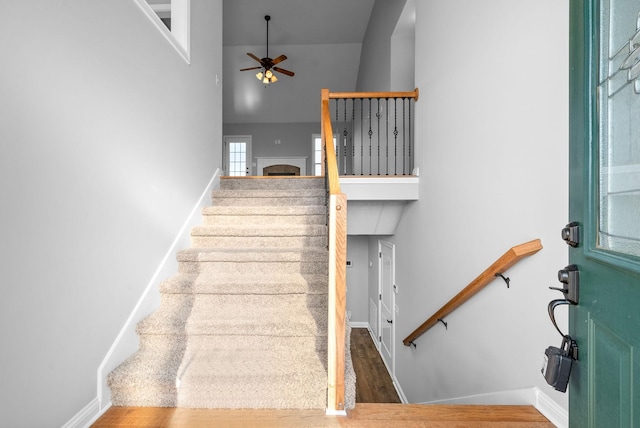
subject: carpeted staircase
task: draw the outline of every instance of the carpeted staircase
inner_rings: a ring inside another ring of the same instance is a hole
[[[192,229],[192,248],[178,252],[179,271],[161,285],[161,304],[159,309],[139,323],[140,350],[107,376],[114,406],[141,406],[207,408],[290,408],[295,409],[326,408],[327,380],[327,265],[328,261],[324,178],[222,178],[220,188],[213,195],[213,206],[203,209],[203,225]],[[346,406],[353,407],[355,400],[355,381],[348,353],[346,365]]]

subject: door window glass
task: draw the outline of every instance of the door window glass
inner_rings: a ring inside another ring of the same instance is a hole
[[[600,15],[602,30],[600,34],[598,106],[599,155],[598,230],[598,248],[625,254],[640,256],[640,18],[637,2],[626,0],[603,1]]]

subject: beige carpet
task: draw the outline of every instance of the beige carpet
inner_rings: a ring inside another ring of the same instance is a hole
[[[213,193],[213,205],[203,211],[203,225],[192,230],[192,248],[178,252],[179,272],[161,285],[161,304],[159,309],[139,323],[140,349],[108,376],[113,405],[206,408],[293,408],[297,409],[326,408],[327,365],[327,240],[324,178],[222,179],[221,189]],[[351,409],[355,404],[355,376],[348,353],[346,364],[346,406]]]

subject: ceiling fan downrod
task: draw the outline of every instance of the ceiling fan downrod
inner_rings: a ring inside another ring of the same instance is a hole
[[[269,57],[270,59],[268,50],[269,48],[269,22],[271,18],[270,15],[265,15],[266,27],[266,57],[268,61]]]

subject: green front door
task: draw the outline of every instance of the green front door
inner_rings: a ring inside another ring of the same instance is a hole
[[[578,361],[574,364],[569,386],[570,427],[640,427],[640,0],[571,0],[570,169],[570,221],[578,221],[580,228],[580,244],[569,250],[570,262],[578,266],[580,277],[579,303],[569,310],[569,333],[577,342],[579,349]]]

